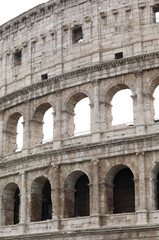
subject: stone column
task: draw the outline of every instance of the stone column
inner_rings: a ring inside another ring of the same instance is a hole
[[[53,162],[52,163],[52,168],[53,166],[52,173],[52,192],[51,190],[52,197],[51,195],[52,203],[52,218],[56,220],[57,220],[57,229],[59,229],[61,228],[61,224],[60,220],[61,212],[60,213],[62,206],[60,196],[60,165]]]
[[[3,154],[3,144],[4,134],[3,130],[4,122],[3,116],[3,112],[0,112],[0,156],[4,155]]]
[[[144,152],[142,153],[136,154],[138,155],[139,171],[139,210],[137,212],[137,216],[138,216],[137,220],[137,224],[146,224],[147,222],[147,212],[146,195],[146,191],[145,174],[145,157]]]
[[[91,215],[99,215],[99,160],[97,159],[93,160],[92,159],[93,169],[93,184],[92,191],[93,191],[92,195],[93,199],[92,208]]]
[[[61,112],[62,108],[62,95],[60,90],[56,92],[56,112],[54,122],[54,137],[53,135],[54,142],[53,146],[55,150],[56,149],[61,148],[61,138],[62,122],[62,116]]]
[[[4,204],[2,204],[3,202],[3,196],[1,196],[0,199],[0,226],[4,225],[4,215],[3,217],[4,213],[4,209],[2,205]]]
[[[150,124],[154,123],[155,118],[154,120],[155,113],[154,104],[154,98],[152,94],[147,94],[149,93],[145,94],[144,95],[144,102],[145,110],[144,108],[145,116],[145,120],[146,124]]]
[[[26,199],[27,201],[26,196],[26,176],[25,172],[22,172],[20,173],[21,177],[21,188],[20,197],[21,195],[20,204],[21,202],[20,208],[21,206],[20,213],[20,223],[22,224],[26,224],[26,213],[27,203]]]
[[[135,115],[136,125],[140,125],[144,124],[144,112],[143,97],[142,81],[142,70],[140,69],[138,69],[134,71],[134,74],[136,78],[137,84],[137,108],[135,112]]]
[[[30,145],[30,130],[31,132],[29,119],[30,113],[30,106],[29,102],[26,102],[25,105],[25,116],[27,116],[27,120],[26,118],[24,118],[23,127],[23,149],[27,151],[28,149],[29,151]]]
[[[99,82],[98,80],[94,80],[93,82],[92,80],[94,90],[94,94],[93,98],[94,102],[93,114],[91,114],[91,122],[92,130],[91,128],[92,134],[92,141],[95,142],[99,141],[100,139],[100,130],[99,113]]]

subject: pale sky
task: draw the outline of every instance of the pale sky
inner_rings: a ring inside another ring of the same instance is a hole
[[[49,1],[47,0],[0,0],[0,25],[1,25],[10,20],[16,17],[26,11],[38,5]]]

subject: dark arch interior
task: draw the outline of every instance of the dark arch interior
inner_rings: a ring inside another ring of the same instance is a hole
[[[19,213],[20,199],[19,195],[20,193],[19,188],[17,188],[14,195],[14,224],[18,224],[19,222]]]
[[[113,212],[116,213],[134,212],[135,210],[135,196],[134,187],[133,174],[130,169],[126,168],[121,170],[116,174],[116,175],[113,182],[114,186],[113,193],[113,204],[114,208]]]
[[[44,220],[51,219],[52,217],[52,208],[51,193],[51,186],[49,181],[48,179],[44,185],[42,192],[42,220]]]
[[[85,174],[78,178],[77,182],[76,180],[75,189],[75,194],[74,211],[74,215],[75,217],[80,216],[88,216],[90,215],[89,198],[89,180],[86,174]]]

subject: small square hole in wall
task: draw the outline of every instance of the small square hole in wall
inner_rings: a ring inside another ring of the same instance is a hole
[[[48,79],[48,74],[45,74],[41,75],[41,80],[44,80]]]
[[[117,52],[119,53],[115,53],[115,59],[119,59],[123,58],[123,52]]]
[[[73,43],[77,43],[83,40],[83,35],[82,26],[78,27],[77,27],[72,30],[72,41]]]
[[[22,65],[21,64],[22,56],[22,52],[23,51],[19,50],[15,52],[14,55],[14,66]]]
[[[154,23],[159,23],[159,5],[155,5],[154,7],[153,5],[153,19]]]

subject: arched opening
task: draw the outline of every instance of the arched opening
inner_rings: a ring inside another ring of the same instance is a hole
[[[112,106],[112,125],[124,124],[131,125],[133,124],[133,101],[131,97],[131,90],[127,89],[122,89],[124,90],[119,90],[113,97],[111,102]]]
[[[23,147],[23,116],[21,116],[18,121],[17,126],[17,134],[16,141],[17,147],[16,152],[21,151]]]
[[[31,220],[32,222],[39,221],[47,220],[52,218],[52,209],[51,190],[51,186],[49,180],[44,177],[40,177],[36,179],[35,179],[32,185],[31,190]]]
[[[65,119],[64,126],[64,131],[66,136],[76,136],[86,134],[90,132],[90,104],[88,96],[84,93],[83,92],[79,92],[75,94],[67,101],[66,108],[65,115],[66,113]]]
[[[86,174],[80,171],[75,171],[68,176],[65,183],[65,196],[64,201],[65,199],[64,206],[64,217],[70,218],[72,217],[76,217],[89,216],[90,214],[90,206],[89,187],[89,180]]]
[[[45,113],[43,119],[43,143],[45,143],[53,140],[53,109],[52,107],[48,109]]]
[[[6,126],[5,137],[5,150],[8,154],[8,152],[17,151],[21,150],[23,146],[23,118],[21,114],[17,112],[17,113],[12,114],[9,118]]]
[[[75,189],[75,198],[74,215],[75,217],[80,216],[88,216],[90,215],[89,200],[89,182],[88,178],[86,174],[85,174],[78,178],[77,182],[76,180]]]
[[[32,119],[31,122],[30,129],[31,127],[31,136],[32,146],[38,145],[42,143],[44,143],[48,141],[51,141],[53,137],[53,116],[52,112],[53,112],[52,106],[48,103],[43,103],[45,104],[41,104],[35,111]]]
[[[155,89],[153,96],[154,98],[154,106],[155,114],[154,118],[155,122],[159,122],[159,84]]]
[[[7,225],[18,224],[20,215],[19,217],[20,203],[20,191],[18,186],[14,183],[10,183],[4,188],[2,196],[2,225]]]
[[[135,210],[135,192],[134,187],[133,174],[129,168],[125,168],[125,169],[120,170],[116,175],[113,182],[114,187],[113,190],[113,205],[114,207],[113,212],[115,213],[119,213],[134,212]]]
[[[74,134],[76,136],[85,134],[90,133],[90,102],[88,97],[81,100],[75,105],[74,112],[75,113],[74,120],[75,127]]]
[[[44,220],[51,219],[52,217],[52,208],[51,193],[51,186],[49,180],[47,180],[44,185],[42,191],[42,220]]]
[[[157,210],[159,210],[159,173],[158,171],[157,178]]]

